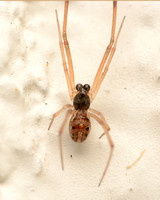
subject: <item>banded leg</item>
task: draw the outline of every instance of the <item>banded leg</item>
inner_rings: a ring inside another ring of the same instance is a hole
[[[62,170],[64,170],[63,154],[62,143],[62,134],[67,121],[69,117],[72,113],[72,111],[73,110],[69,109],[66,114],[65,118],[59,131],[59,142],[60,152],[61,162]]]
[[[109,157],[105,168],[101,178],[98,186],[100,186],[103,180],[105,175],[110,163],[112,157],[114,146],[114,145],[110,136],[107,129],[105,122],[94,114],[89,112],[90,117],[94,118],[103,128],[106,135],[108,139],[110,146],[111,150],[110,151]]]
[[[72,90],[70,77],[67,66],[65,56],[64,49],[63,45],[62,40],[61,32],[59,23],[57,10],[55,11],[56,13],[56,17],[58,29],[59,39],[59,43],[61,54],[63,64],[64,72],[66,77],[67,83],[69,94],[71,100],[73,100],[73,92]]]
[[[107,62],[103,72],[101,75],[101,76],[97,82],[96,83],[96,87],[94,91],[92,91],[92,101],[93,101],[102,83],[102,81],[103,81],[108,70],[110,64],[114,55],[116,48],[119,36],[125,19],[125,15],[122,21],[117,35],[116,38],[115,42],[110,54]]]
[[[92,94],[94,91],[96,87],[96,85],[100,77],[105,64],[109,54],[113,45],[115,37],[115,29],[116,23],[117,7],[117,2],[115,1],[113,1],[113,13],[112,26],[111,37],[110,42],[106,49],[103,57],[98,70],[92,86],[90,93]]]
[[[70,108],[75,108],[71,105],[69,104],[65,104],[67,105],[63,106],[60,110],[53,114],[51,121],[49,125],[48,130],[49,130],[53,122],[53,121],[55,118],[56,117],[61,113],[67,109]]]
[[[75,95],[75,86],[74,73],[72,59],[70,50],[69,43],[67,39],[67,21],[68,11],[68,7],[69,1],[65,1],[64,17],[63,26],[63,31],[62,35],[64,43],[66,53],[68,62],[70,77],[71,87],[73,94],[74,97]]]

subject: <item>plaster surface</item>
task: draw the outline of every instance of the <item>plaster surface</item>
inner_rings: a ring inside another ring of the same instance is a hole
[[[106,77],[94,102],[91,107],[102,112],[111,128],[110,134],[113,140],[115,148],[110,166],[101,187],[97,187],[108,158],[110,147],[105,136],[99,141],[99,136],[103,133],[103,129],[93,119],[91,132],[87,140],[81,144],[74,143],[69,136],[68,125],[65,129],[63,136],[64,171],[61,170],[58,140],[58,131],[66,113],[64,113],[57,117],[49,131],[47,130],[52,114],[66,104],[70,102],[59,49],[57,25],[54,11],[57,9],[61,26],[63,21],[64,2],[0,2],[0,134],[0,199],[5,200],[69,200],[73,199],[80,200],[84,199],[91,200],[160,200],[160,194],[160,60],[160,2],[118,2],[116,34],[124,14],[126,19],[119,39],[116,52]],[[74,67],[76,83],[87,83],[92,84],[100,62],[110,38],[112,15],[112,2],[75,2],[69,3],[68,34]],[[140,161],[128,171],[125,167],[134,162],[144,149],[147,149]],[[45,62],[49,63],[47,68]]]

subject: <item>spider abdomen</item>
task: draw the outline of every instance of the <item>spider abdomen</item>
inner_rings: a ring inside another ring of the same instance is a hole
[[[69,129],[71,138],[76,142],[80,143],[86,140],[87,137],[90,131],[91,125],[89,117],[87,113],[87,111],[83,110],[75,110],[75,111],[72,116],[69,124]]]

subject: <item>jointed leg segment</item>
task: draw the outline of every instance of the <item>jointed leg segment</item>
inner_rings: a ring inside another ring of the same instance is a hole
[[[94,109],[89,108],[89,112],[90,111],[93,113],[97,114],[101,119],[102,121],[103,119],[103,123],[104,122],[106,127],[109,132],[110,128],[105,119],[101,112],[98,111]]]
[[[69,109],[66,114],[65,118],[59,131],[59,140],[60,152],[61,162],[62,170],[64,170],[63,154],[63,151],[62,148],[63,150],[62,145],[62,134],[66,124],[69,117],[72,113],[72,111],[73,110]]]
[[[72,113],[73,110],[72,110],[73,108],[73,106],[69,104],[66,104],[65,106],[60,109],[60,110],[53,114],[50,124],[48,128],[48,130],[49,130],[52,124],[54,119],[60,114],[64,111],[69,108],[72,108],[72,109],[70,109],[68,110],[64,120],[61,127],[59,131],[59,138],[60,152],[61,160],[62,170],[64,170],[63,158],[62,143],[62,134],[67,121],[69,117]]]
[[[67,39],[67,31],[66,33],[67,26],[67,20],[68,10],[68,6],[69,2],[67,1],[66,0],[65,5],[64,17],[63,28],[63,35],[62,33],[65,49],[66,53],[69,67],[70,77],[72,91],[74,92],[75,88],[74,74],[73,67],[72,59],[70,50],[69,43]]]
[[[103,123],[104,122],[106,127],[109,132],[110,128],[105,119],[101,112],[98,111],[94,109],[89,108],[89,112],[90,111],[98,115],[101,119],[102,121],[103,119]],[[101,135],[99,138],[100,140],[105,134],[105,132],[102,134]]]
[[[63,41],[62,43],[62,39],[60,27],[58,18],[58,14],[56,10],[56,16],[58,29],[59,37],[59,42],[61,53],[63,64],[63,66],[67,82],[69,93],[71,100],[73,100],[73,98],[75,95],[75,87],[74,74],[72,60],[69,45],[69,43],[67,39],[66,29],[67,25],[68,6],[69,1],[66,1],[65,4],[64,16],[63,29]],[[69,72],[68,70],[65,57],[64,48],[65,46],[65,49],[67,57],[69,69]],[[63,45],[64,42],[64,47]]]
[[[106,127],[106,123],[102,118],[96,117],[98,116],[94,114],[89,112],[90,117],[94,118],[103,128],[106,135],[108,139],[110,146],[111,150],[110,151],[109,157],[105,168],[103,174],[101,178],[98,186],[100,186],[103,180],[105,175],[110,163],[112,157],[114,145],[110,136],[108,132],[107,125]]]
[[[69,104],[67,104],[60,109],[60,110],[53,114],[51,121],[49,125],[48,130],[49,130],[53,122],[53,121],[55,118],[56,117],[61,113],[67,109],[69,108],[73,108],[73,106]]]
[[[117,3],[115,0],[113,3],[113,17],[112,30],[111,39],[110,43],[107,48],[97,73],[92,87],[90,92],[91,96],[92,96],[91,101],[93,101],[99,89],[102,82],[103,81],[106,74],[108,70],[110,64],[115,52],[118,40],[120,33],[121,30],[125,19],[125,16],[123,19],[121,24],[113,47],[112,47],[114,40],[115,29],[116,19]],[[106,65],[105,64],[105,63],[107,59],[108,58]],[[103,73],[102,74],[103,67],[104,69]],[[104,66],[104,64],[105,65],[105,69]],[[109,59],[108,57],[109,56]]]
[[[95,78],[91,89],[91,92],[95,92],[94,91],[96,87],[97,81],[98,81],[100,77],[105,64],[109,54],[111,50],[112,46],[114,42],[115,34],[116,19],[117,11],[117,3],[115,0],[113,3],[113,13],[112,28],[111,37],[109,45],[107,47],[101,62]]]
[[[62,39],[60,27],[58,18],[58,14],[56,10],[56,16],[58,29],[59,37],[59,44],[62,58],[63,66],[67,82],[68,89],[70,98],[72,101],[73,97],[71,84],[70,77],[67,66],[65,56],[63,44]]]
[[[101,85],[102,81],[103,81],[108,70],[110,64],[114,55],[116,48],[120,32],[122,28],[125,18],[126,17],[124,17],[120,26],[116,39],[114,45],[112,49],[109,57],[103,72],[101,75],[100,79],[98,81],[95,89],[93,93],[92,97],[93,101]]]

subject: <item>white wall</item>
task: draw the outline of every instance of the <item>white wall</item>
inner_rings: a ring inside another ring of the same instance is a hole
[[[72,141],[69,135],[68,127],[66,127],[63,138],[64,164],[65,170],[61,171],[58,141],[58,131],[64,117],[64,113],[56,119],[50,131],[47,130],[51,115],[67,103],[71,103],[69,99],[66,82],[63,70],[58,41],[58,36],[54,10],[57,8],[62,28],[64,2],[0,2],[0,134],[0,199],[5,200],[59,200],[84,199],[91,200],[95,199],[130,200],[159,200],[160,194],[160,102],[160,2],[118,2],[117,31],[124,14],[126,18],[119,40],[116,53],[110,66],[109,71],[95,100],[92,107],[102,112],[111,128],[110,133],[115,145],[113,157],[108,171],[101,187],[97,187],[109,154],[109,147],[107,138],[97,139],[104,130],[92,119],[92,128],[89,138],[83,144],[77,144]],[[68,27],[68,34],[75,72],[76,83],[92,83],[105,49],[110,39],[112,15],[112,2],[71,2],[69,6]],[[131,170],[126,170],[126,166],[131,165],[145,148],[146,152],[139,162]],[[49,62],[48,68],[45,63]]]

